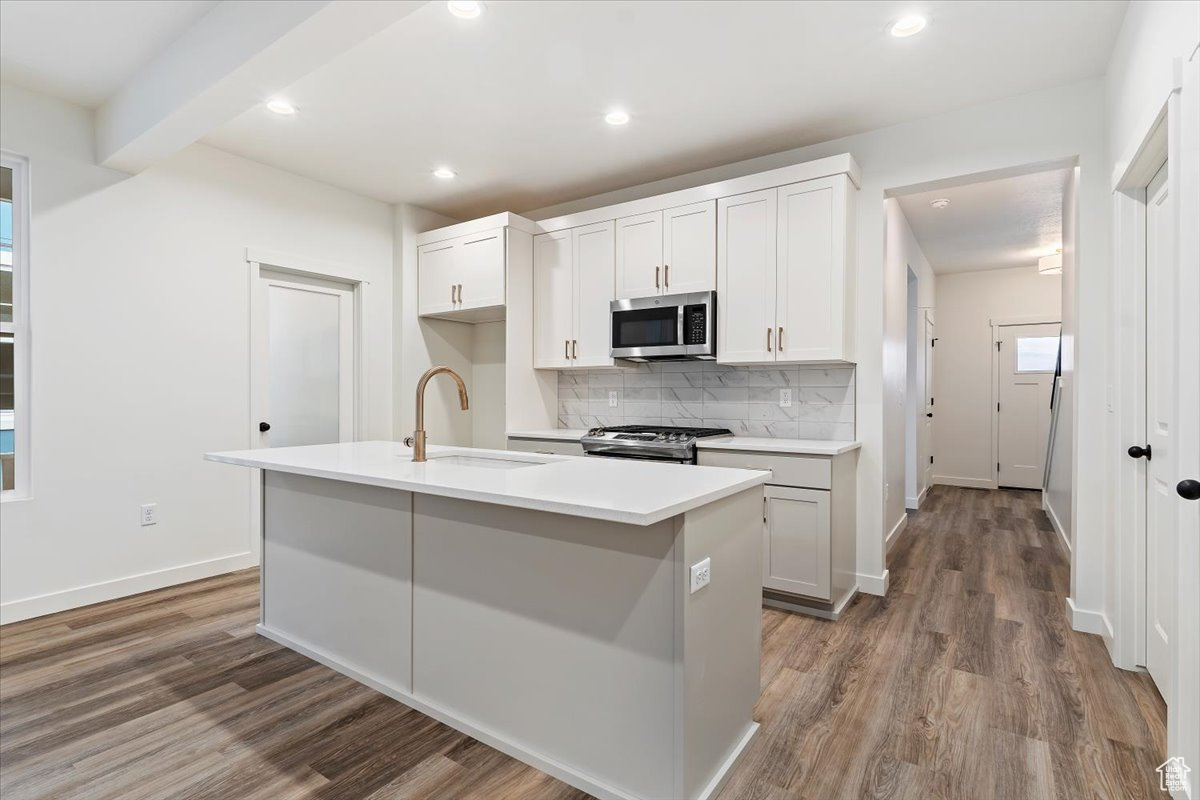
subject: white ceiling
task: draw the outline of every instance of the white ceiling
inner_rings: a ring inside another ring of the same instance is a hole
[[[138,70],[217,4],[215,0],[5,0],[0,3],[0,76],[4,80],[90,108],[99,106]]]
[[[1054,253],[1061,245],[1063,196],[1069,172],[1066,168],[905,195],[897,198],[919,244],[935,273],[963,272],[1035,265],[1039,257]],[[938,198],[950,199],[950,206],[936,210],[929,203]]]
[[[412,202],[460,218],[501,210],[522,211],[1103,74],[1126,3],[924,2],[933,20],[925,32],[903,41],[886,35],[886,24],[911,6],[889,2],[502,2],[491,0],[481,18],[467,21],[451,17],[443,2],[433,2],[301,79],[285,92],[302,110],[293,118],[280,118],[256,107],[213,132],[203,140],[220,148],[384,200]],[[613,105],[629,109],[634,120],[620,129],[606,126],[601,117]],[[459,171],[457,180],[438,181],[429,172],[444,163]]]

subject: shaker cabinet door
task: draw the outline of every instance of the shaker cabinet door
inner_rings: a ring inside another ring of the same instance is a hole
[[[616,220],[616,299],[650,296],[663,293],[662,259],[663,251],[663,212],[657,211]]]
[[[570,343],[573,331],[573,304],[574,300],[572,242],[571,230],[533,236],[533,283],[534,368],[558,368],[570,366]]]
[[[571,230],[574,246],[574,333],[572,337],[572,367],[595,367],[612,366],[614,362],[610,355],[610,303],[613,298],[615,274],[615,222],[609,221]]]
[[[663,294],[670,294],[714,291],[716,287],[716,201],[707,201],[663,211]]]
[[[830,514],[830,492],[826,491],[767,485],[765,489],[766,506],[763,547],[763,587],[788,592],[823,600],[830,600],[831,561],[830,544],[831,525]]]
[[[777,190],[773,189],[720,199],[717,203],[717,318],[718,336],[717,359],[720,363],[745,364],[771,362],[775,360],[775,320],[777,213]]]

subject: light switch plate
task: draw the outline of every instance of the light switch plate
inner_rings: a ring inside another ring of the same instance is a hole
[[[711,558],[706,558],[691,566],[690,594],[693,594],[709,584],[711,577]]]
[[[790,408],[792,405],[792,390],[789,388],[780,389],[779,400],[779,407],[784,408]]]

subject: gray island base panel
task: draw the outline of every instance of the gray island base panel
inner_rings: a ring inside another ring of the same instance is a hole
[[[754,486],[649,525],[636,525],[406,491],[264,469],[262,616],[259,632],[448,725],[597,797],[625,800],[704,798],[714,796],[758,729],[751,715],[759,694],[762,486]],[[711,584],[690,594],[690,564],[711,558]]]

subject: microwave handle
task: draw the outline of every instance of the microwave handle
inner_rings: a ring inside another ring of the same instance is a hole
[[[685,346],[685,312],[686,306],[680,304],[677,308],[676,318],[677,320],[677,339],[676,337],[677,346]]]

